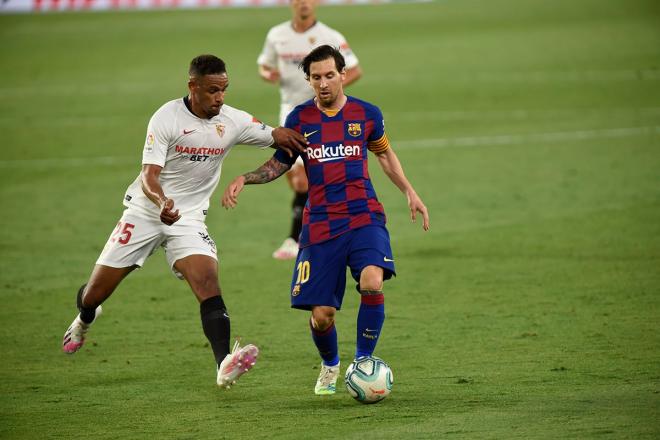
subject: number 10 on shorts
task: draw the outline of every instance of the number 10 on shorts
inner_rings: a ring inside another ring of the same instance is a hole
[[[309,280],[310,272],[310,265],[309,261],[302,261],[297,264],[297,277],[296,284],[301,284],[306,282]]]

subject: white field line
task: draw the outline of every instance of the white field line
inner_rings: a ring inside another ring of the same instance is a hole
[[[456,122],[477,120],[483,122],[540,119],[551,119],[556,120],[569,118],[573,120],[577,117],[585,119],[590,117],[602,119],[606,117],[615,120],[619,118],[660,118],[660,107],[625,108],[594,108],[538,109],[532,110],[528,109],[490,110],[435,110],[413,111],[386,111],[386,120],[393,120],[400,121],[404,120],[417,121],[423,120]]]
[[[642,135],[660,135],[660,126],[644,126],[638,127],[589,130],[537,133],[502,135],[490,135],[469,137],[439,138],[434,138],[410,140],[393,140],[392,143],[395,149],[423,149],[461,147],[484,147],[502,145],[514,145],[526,143],[566,141],[577,141],[593,139],[618,138],[632,137]],[[115,156],[30,159],[6,160],[0,160],[0,168],[6,169],[15,168],[50,167],[64,168],[95,165],[135,164],[139,166],[139,155],[133,156]]]
[[[92,157],[53,158],[35,159],[4,160],[0,161],[0,168],[4,169],[17,168],[48,167],[63,168],[76,167],[94,165],[112,165],[130,163],[135,163],[138,167],[140,158],[138,154],[134,156],[114,156]]]
[[[646,126],[644,127],[618,128],[608,129],[554,132],[505,135],[496,135],[448,138],[435,138],[412,140],[391,141],[395,148],[439,148],[493,146],[498,145],[513,145],[525,143],[567,141],[576,141],[603,138],[614,138],[631,137],[641,135],[660,135],[660,126]]]
[[[592,85],[598,83],[636,81],[660,81],[660,69],[620,69],[618,70],[586,70],[564,71],[560,70],[538,71],[500,71],[452,72],[438,74],[437,72],[415,73],[412,81],[410,75],[388,76],[381,74],[370,75],[369,80],[373,82],[379,82],[391,84],[410,84],[414,82],[431,82],[449,85],[466,84],[471,85],[478,84],[511,84],[516,83],[537,84],[560,83],[576,84],[585,83]]]

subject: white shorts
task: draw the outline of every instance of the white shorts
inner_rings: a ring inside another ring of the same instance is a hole
[[[164,248],[168,263],[172,271],[180,280],[184,278],[174,267],[175,262],[190,255],[204,255],[214,258],[217,262],[217,252],[215,243],[209,235],[205,224],[202,220],[190,221],[184,225],[175,224],[168,226],[156,219],[147,218],[137,215],[128,208],[123,214],[109,238],[96,264],[119,268],[130,267],[136,265],[141,267],[146,259],[160,247]]]

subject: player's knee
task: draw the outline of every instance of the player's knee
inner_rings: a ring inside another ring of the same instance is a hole
[[[366,290],[375,291],[382,290],[383,286],[383,269],[379,267],[373,266],[369,266],[362,271],[360,278],[360,290]]]
[[[314,329],[319,331],[323,331],[331,327],[334,323],[334,309],[330,308],[320,308],[320,307],[313,310],[311,321],[311,324]]]
[[[315,319],[313,320],[312,325],[313,329],[319,331],[324,331],[331,327],[334,323],[334,318],[324,317],[317,320]]]
[[[221,295],[221,291],[216,275],[213,273],[202,273],[196,275],[190,282],[191,286],[198,298],[203,299],[209,298],[214,296]]]

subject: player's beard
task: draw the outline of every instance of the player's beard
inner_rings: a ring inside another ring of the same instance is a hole
[[[209,119],[218,115],[222,106],[221,104],[218,108],[211,106],[210,105],[206,111],[207,116]]]
[[[321,104],[325,107],[331,107],[333,103],[334,104],[337,99],[338,93],[334,93],[330,90],[321,90],[323,91],[319,91],[318,98]]]

